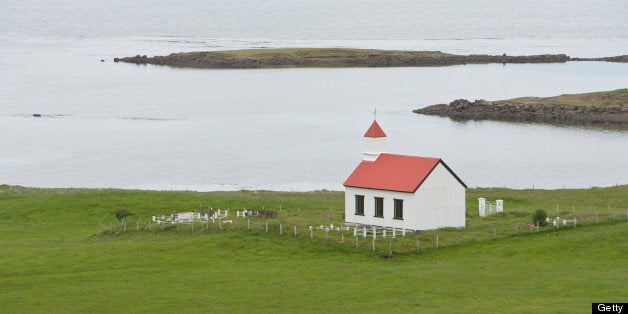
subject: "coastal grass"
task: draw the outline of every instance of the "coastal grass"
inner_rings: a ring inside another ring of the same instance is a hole
[[[0,238],[3,244],[0,259],[0,312],[130,312],[147,311],[170,312],[228,311],[233,312],[321,311],[330,312],[503,312],[589,312],[591,302],[623,302],[627,294],[625,264],[628,255],[626,209],[628,205],[628,186],[571,190],[467,189],[467,229],[450,228],[397,238],[394,243],[379,239],[374,253],[369,239],[360,238],[358,250],[348,232],[345,243],[340,243],[337,231],[328,241],[321,229],[310,240],[307,228],[311,225],[341,223],[344,193],[331,191],[297,192],[247,191],[208,193],[98,189],[39,189],[0,185]],[[200,204],[226,209],[263,208],[278,211],[278,217],[271,219],[253,219],[251,231],[243,218],[233,218],[235,224],[209,224],[207,232],[201,223],[192,232],[191,225],[169,226],[162,230],[149,222],[151,215],[198,210]],[[513,227],[530,221],[531,213],[537,209],[545,209],[550,217],[589,216],[581,226],[514,232]],[[506,213],[484,218],[477,217],[477,197],[504,199]],[[125,207],[135,214],[128,219],[127,231],[123,232],[113,216],[115,208]],[[287,227],[280,236],[277,225],[298,226],[299,234],[295,237]],[[428,240],[436,235],[443,241],[437,250]],[[394,259],[381,258],[392,243]],[[112,231],[102,228],[100,224],[113,227]],[[494,239],[493,228],[501,230]],[[266,222],[271,226],[269,232],[264,231]],[[413,245],[420,240],[419,250]]]
[[[245,58],[261,60],[270,60],[286,58],[308,61],[321,61],[330,62],[330,60],[336,60],[344,62],[349,58],[368,56],[372,54],[383,55],[393,57],[410,56],[431,57],[436,58],[450,56],[454,56],[451,54],[443,53],[439,51],[415,51],[393,50],[361,49],[345,48],[267,48],[263,49],[253,49],[231,50],[207,52],[207,56],[223,56],[227,58]]]
[[[551,97],[523,97],[506,100],[491,101],[488,103],[507,104],[523,104],[528,105],[532,104],[554,106],[558,105],[563,106],[574,106],[597,107],[615,107],[624,108],[628,103],[628,88],[611,91],[606,91],[589,93],[573,94],[567,94]]]

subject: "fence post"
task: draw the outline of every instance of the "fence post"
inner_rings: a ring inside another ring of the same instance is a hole
[[[372,240],[372,251],[375,252],[375,237],[373,237]]]
[[[194,220],[192,220],[192,232],[194,232]]]
[[[138,218],[136,231],[139,231],[140,220],[141,218],[142,217]]]
[[[357,235],[355,236],[356,242],[356,249],[360,248],[359,247],[359,239],[358,241],[359,237]]]
[[[584,215],[581,214],[580,216],[580,220],[579,220],[582,226],[583,224],[584,226],[584,220],[585,222],[584,217]]]
[[[219,218],[219,229],[222,230],[221,218]]]
[[[326,236],[326,240],[330,239],[329,238],[329,228],[325,228]]]
[[[266,221],[265,226],[265,230],[267,234],[268,232],[268,221]]]
[[[250,230],[251,230],[250,223],[250,218],[247,218],[247,229]]]
[[[294,226],[294,235],[297,236],[297,226]]]
[[[282,223],[281,225],[280,223],[280,235],[284,234],[283,233]]]
[[[313,226],[309,226],[310,230],[310,238],[313,239]]]
[[[341,244],[344,244],[344,234],[345,233],[341,232]]]

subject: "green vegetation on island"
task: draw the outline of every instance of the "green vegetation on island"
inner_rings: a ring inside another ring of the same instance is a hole
[[[375,253],[371,249],[371,238],[359,238],[358,250],[351,232],[346,232],[344,245],[338,232],[331,232],[328,241],[323,230],[315,230],[313,240],[309,236],[308,225],[342,223],[343,192],[318,191],[301,193],[261,191],[213,192],[206,193],[99,189],[39,189],[0,185],[0,237],[3,243],[0,258],[0,303],[6,312],[219,312],[271,312],[284,311],[349,312],[518,312],[589,312],[591,302],[621,302],[628,292],[625,262],[628,257],[626,211],[628,207],[628,186],[571,190],[467,189],[467,228],[461,229],[449,228],[398,237],[393,241],[377,238]],[[207,231],[204,224],[167,226],[163,230],[151,221],[151,215],[198,210],[201,204],[229,210],[234,224],[209,222]],[[523,229],[537,209],[544,209],[550,218],[579,218],[578,224],[529,230]],[[505,213],[483,218],[478,217],[477,197],[505,200]],[[236,210],[264,207],[278,212],[274,219],[251,219],[251,231],[246,219],[233,217]],[[126,216],[127,230],[123,232],[115,215],[121,207],[135,215]],[[393,259],[381,258],[389,249],[390,242],[393,249]],[[440,247],[435,249],[435,236],[440,236]],[[298,235],[294,237],[293,226],[298,226]],[[279,235],[279,224],[283,224],[283,235]]]
[[[449,104],[438,104],[414,110],[415,113],[448,117],[458,120],[466,120],[473,119],[480,120],[485,119],[524,122],[539,122],[555,124],[588,124],[602,126],[606,125],[624,129],[628,127],[628,89],[618,89],[620,90],[577,94],[568,94],[552,97],[523,97],[506,100],[489,101],[483,100],[478,100],[471,102],[465,99],[455,100]]]
[[[563,54],[551,54],[522,56],[496,55],[458,55],[434,51],[416,51],[334,48],[277,48],[273,49],[254,49],[173,53],[166,56],[157,56],[151,57],[138,55],[133,57],[114,58],[114,62],[123,62],[139,64],[147,64],[164,65],[178,67],[227,69],[254,68],[309,67],[405,67],[438,66],[493,63],[563,63],[569,61],[595,61],[628,62],[628,55],[604,58],[572,58]]]
[[[552,97],[523,97],[506,100],[490,101],[486,102],[490,104],[503,104],[526,105],[535,104],[553,106],[567,106],[590,107],[617,108],[621,108],[628,107],[628,88],[611,91],[607,91],[576,94],[564,94]]]

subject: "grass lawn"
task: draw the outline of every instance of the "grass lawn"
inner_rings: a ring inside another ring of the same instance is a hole
[[[369,240],[360,238],[357,250],[351,233],[343,244],[335,231],[327,241],[323,231],[317,230],[314,239],[309,239],[308,225],[342,223],[343,193],[326,191],[298,193],[260,191],[214,192],[209,193],[79,189],[37,189],[0,185],[0,236],[2,248],[0,260],[0,312],[78,312],[199,311],[260,312],[294,311],[337,312],[590,312],[592,302],[626,302],[628,277],[626,270],[628,229],[626,214],[628,206],[628,186],[574,190],[554,190],[468,189],[467,194],[467,228],[424,232],[395,239],[393,259],[380,258],[391,243],[380,238],[374,253]],[[170,226],[163,231],[148,222],[152,215],[196,210],[201,204],[234,210],[262,207],[279,211],[277,219],[253,220],[251,231],[242,217],[219,230],[217,224],[197,225],[193,232],[190,225]],[[539,231],[515,231],[516,226],[529,222],[531,213],[538,208],[547,210],[550,217],[583,217],[577,227],[543,228]],[[506,213],[486,218],[477,217],[477,200],[479,196],[504,199]],[[112,225],[114,209],[124,206],[137,215],[129,217],[127,232],[121,232],[118,225],[112,233],[98,225]],[[432,239],[437,235],[443,240],[437,250]],[[278,234],[279,223],[285,228],[283,236]],[[298,226],[298,236],[291,233],[294,226]],[[416,239],[421,243],[417,252]],[[135,230],[139,219],[140,231]]]

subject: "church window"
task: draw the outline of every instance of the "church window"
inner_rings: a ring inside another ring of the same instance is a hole
[[[394,219],[398,219],[402,220],[403,218],[403,200],[399,199],[394,199]]]
[[[355,215],[364,215],[364,196],[362,195],[355,195]]]
[[[383,218],[384,206],[383,198],[381,197],[375,197],[375,215],[373,216]]]

